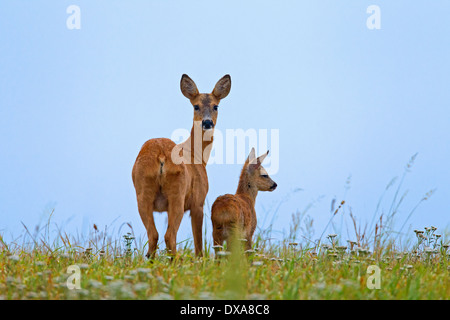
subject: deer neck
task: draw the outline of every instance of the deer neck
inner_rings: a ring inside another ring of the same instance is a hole
[[[209,159],[212,148],[213,140],[214,129],[203,131],[201,124],[201,122],[197,121],[193,124],[190,135],[186,141],[182,143],[183,147],[183,154],[186,160],[189,160],[189,164],[203,164],[205,167]]]
[[[240,177],[238,187],[236,193],[236,195],[240,195],[248,197],[251,201],[251,203],[254,207],[258,191],[256,185],[252,182],[244,171],[245,167],[244,168]]]

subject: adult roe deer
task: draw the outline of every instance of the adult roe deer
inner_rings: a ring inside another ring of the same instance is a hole
[[[210,94],[200,94],[193,80],[184,73],[179,84],[182,94],[189,99],[194,108],[194,121],[189,138],[177,146],[172,140],[165,138],[159,138],[151,139],[144,143],[138,155],[132,171],[132,176],[137,198],[138,210],[147,232],[148,238],[148,250],[147,257],[154,258],[157,249],[158,233],[156,229],[153,215],[153,211],[168,213],[168,224],[164,239],[168,250],[174,256],[176,252],[176,236],[183,216],[186,211],[190,210],[192,229],[196,256],[202,256],[202,236],[203,208],[208,189],[208,179],[205,167],[211,151],[213,140],[213,134],[217,119],[219,102],[229,94],[231,87],[231,77],[227,74],[219,80]]]
[[[255,159],[255,150],[253,147],[244,165],[240,175],[237,191],[234,195],[228,194],[220,196],[214,202],[212,208],[211,217],[213,228],[213,237],[214,245],[223,245],[223,242],[229,240],[233,233],[237,231],[246,240],[246,248],[251,250],[252,241],[252,237],[257,224],[257,219],[255,209],[255,202],[258,191],[272,191],[276,189],[277,185],[269,176],[261,164],[269,152],[266,153]]]

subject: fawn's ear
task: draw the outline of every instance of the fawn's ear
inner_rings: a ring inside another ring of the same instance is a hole
[[[247,159],[248,164],[256,164],[257,162],[256,156],[255,154],[255,150],[253,146],[252,148],[249,155]]]
[[[269,149],[266,153],[257,158],[257,163],[261,164],[269,153]]]
[[[231,79],[230,75],[226,74],[228,75],[223,76],[216,84],[214,89],[212,93],[215,97],[219,99],[219,100],[224,98],[229,94],[231,87]]]
[[[269,151],[257,158],[255,158],[255,151],[253,147],[252,150],[249,156],[248,160],[249,166],[249,170],[252,171],[253,171],[259,168],[266,157],[268,155]]]
[[[248,169],[251,173],[252,172],[257,169],[261,166],[261,163],[257,157],[256,159],[255,150],[253,147],[247,159],[248,165]]]
[[[184,96],[191,100],[195,98],[199,93],[199,92],[195,83],[188,75],[184,74],[183,73],[180,83],[180,89]]]

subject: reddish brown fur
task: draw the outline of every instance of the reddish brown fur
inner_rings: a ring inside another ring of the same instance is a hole
[[[218,197],[213,204],[211,217],[213,226],[213,239],[215,245],[223,245],[223,242],[228,240],[233,233],[237,231],[243,238],[247,240],[246,245],[247,249],[250,249],[252,244],[252,237],[257,224],[257,219],[255,209],[255,202],[258,191],[274,191],[277,185],[267,174],[266,170],[260,165],[269,152],[255,159],[255,150],[253,148],[242,169],[236,194],[228,194]]]
[[[194,163],[194,151],[191,156],[187,151],[194,150],[194,122],[190,138],[179,146],[183,148],[179,155],[190,158],[191,162],[175,164],[172,158],[172,151],[176,145],[172,140],[165,138],[159,138],[148,140],[142,147],[138,155],[132,171],[132,176],[137,196],[138,210],[147,232],[149,242],[148,257],[154,257],[157,247],[158,236],[152,212],[168,212],[168,225],[165,237],[166,246],[171,254],[176,254],[176,237],[184,212],[190,210],[195,249],[196,255],[202,255],[202,235],[203,207],[208,189],[208,179],[205,167],[209,156],[208,150],[212,147],[212,133],[210,141],[202,141],[202,154],[206,157]],[[212,121],[215,127],[218,112],[213,107],[229,94],[231,82],[229,74],[219,80],[211,94],[200,94],[195,84],[187,75],[183,75],[180,84],[181,91],[189,99],[193,106],[198,106],[198,110],[194,110],[194,121],[201,121],[207,118]],[[201,131],[202,135],[211,130]]]

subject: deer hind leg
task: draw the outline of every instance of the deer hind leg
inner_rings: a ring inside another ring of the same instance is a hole
[[[251,228],[251,229],[247,231],[245,235],[246,243],[246,250],[248,250],[252,249],[252,239],[254,232],[256,228],[256,226],[252,227]]]
[[[212,233],[213,239],[213,243],[214,245],[218,245],[222,246],[224,241],[223,237],[223,233],[222,226],[214,226],[213,224],[213,235]]]
[[[138,208],[139,213],[147,232],[148,238],[148,251],[146,255],[148,259],[149,258],[153,259],[156,253],[158,238],[158,233],[155,224],[153,214],[153,207],[154,197],[149,193],[143,192],[137,196]]]
[[[176,255],[176,236],[184,214],[184,195],[177,193],[179,194],[174,194],[168,197],[168,225],[167,230],[165,235],[165,239],[166,247],[170,255]]]
[[[200,257],[203,255],[202,248],[202,233],[203,215],[204,217],[203,210],[203,206],[198,206],[191,208],[191,222],[194,241],[195,252],[196,256]]]
[[[250,236],[251,237],[247,237],[246,240],[247,240],[245,244],[246,251],[247,250],[251,250],[252,248],[252,237]]]

